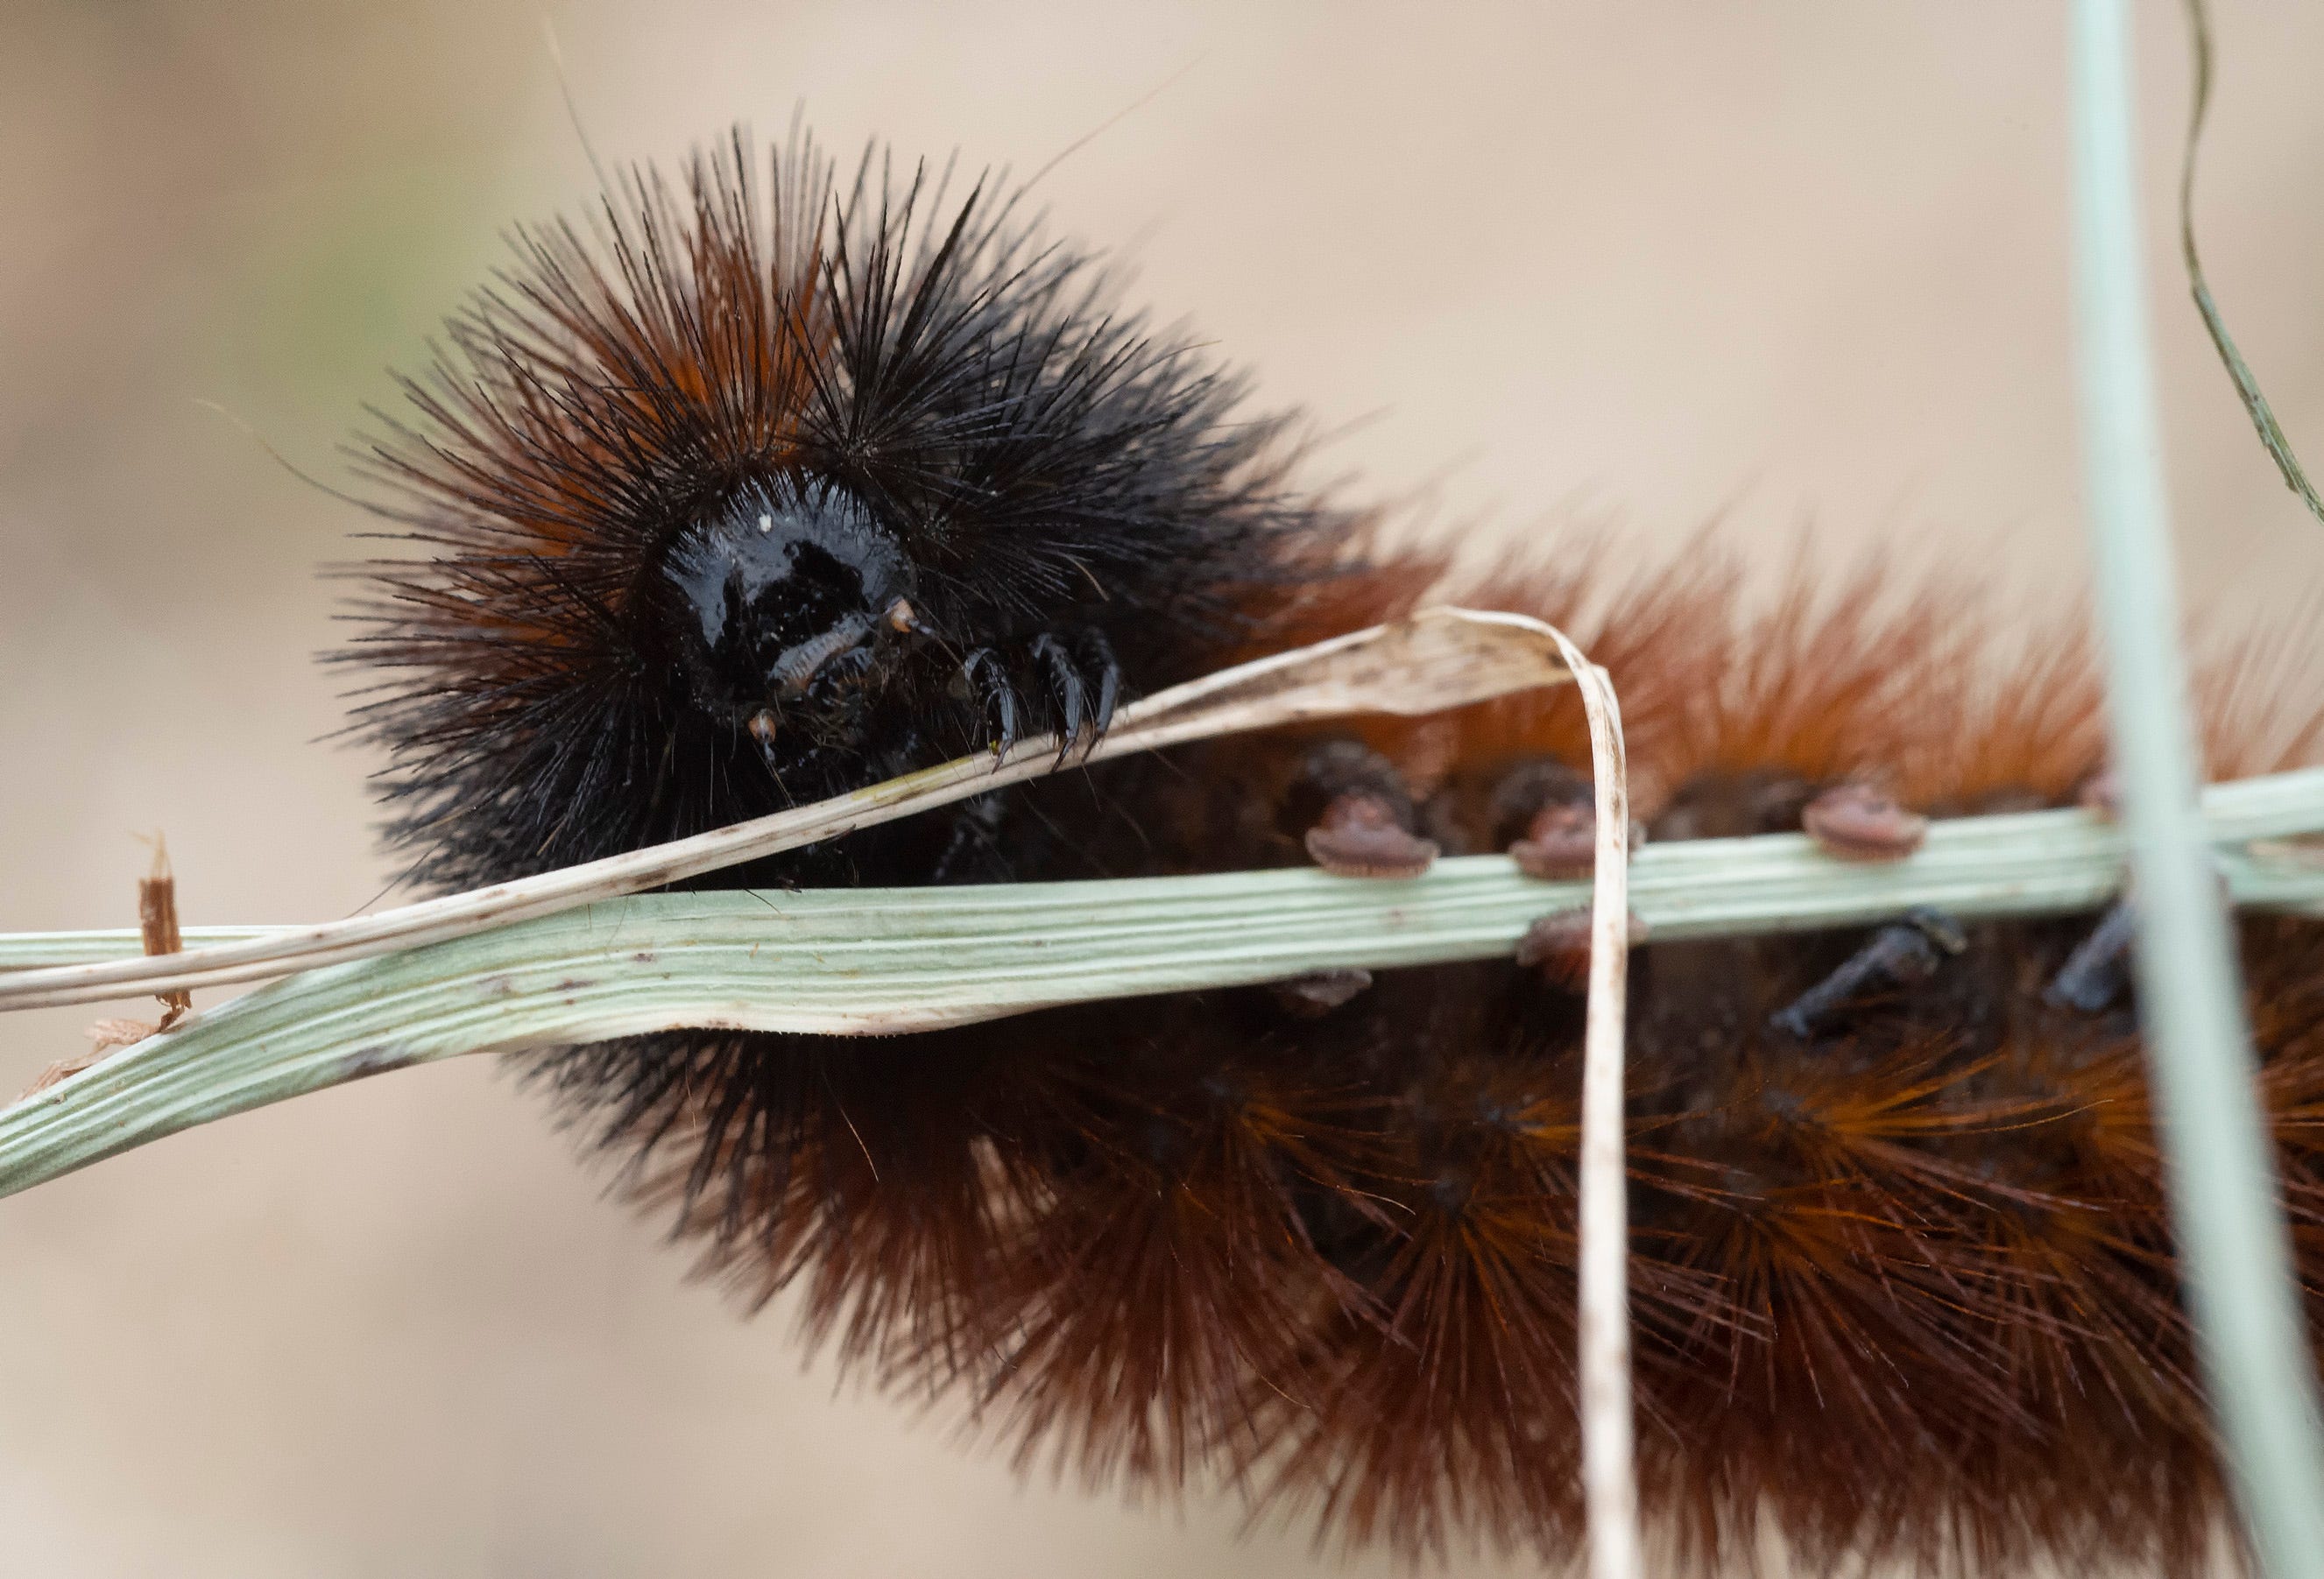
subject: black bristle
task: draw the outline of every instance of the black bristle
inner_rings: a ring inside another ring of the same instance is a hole
[[[425,886],[475,886],[699,832],[1050,730],[1087,739],[1121,702],[1235,660],[1407,613],[1444,569],[1425,554],[1368,564],[1369,523],[1293,486],[1287,419],[1243,412],[1243,386],[1188,342],[1117,311],[1098,263],[1021,222],[1004,186],[897,176],[875,150],[843,188],[807,143],[775,155],[761,189],[739,136],[670,186],[632,176],[587,235],[564,225],[520,234],[516,264],[451,326],[448,353],[373,444],[368,469],[420,555],[367,565],[356,729],[386,749],[387,840]],[[1341,1535],[1429,1555],[1486,1540],[1568,1559],[1579,1537],[1573,1303],[1582,997],[1564,985],[1583,940],[1553,931],[1554,959],[1311,976],[1267,988],[1081,1005],[899,1039],[683,1032],[524,1055],[524,1068],[747,1302],[797,1287],[807,1328],[890,1385],[964,1397],[1019,1455],[1162,1493],[1222,1473],[1262,1505],[1310,1505]],[[2224,1503],[2184,1318],[2133,1008],[2073,975],[2086,919],[1952,923],[1923,913],[1893,927],[1643,945],[1631,977],[1628,1068],[1632,1302],[1643,1504],[1682,1556],[1718,1562],[1781,1535],[1807,1570],[2122,1559],[2191,1572]],[[2080,631],[2061,622],[2007,661],[1969,598],[1869,572],[1831,590],[1803,574],[1752,613],[1739,562],[1703,543],[1643,571],[1583,547],[1505,569],[1461,597],[1555,622],[1609,671],[1621,697],[1635,803],[1659,841],[1797,831],[1844,791],[1839,854],[1910,859],[1923,815],[2068,805],[2103,765],[2098,690]],[[1571,686],[1425,719],[1354,721],[1342,739],[1288,732],[1080,769],[704,879],[696,886],[1016,881],[1297,864],[1408,877],[1444,851],[1513,852],[1521,871],[1565,877],[1587,800],[1588,739]],[[2310,1298],[2324,1300],[2324,924],[2289,916],[2243,926],[2257,1053]],[[2276,767],[2324,742],[2324,711],[2238,678],[2211,723],[2212,767]]]
[[[1253,600],[1283,576],[1286,548],[1335,516],[1285,484],[1285,418],[1242,412],[1243,384],[1185,342],[1112,310],[1102,271],[1087,253],[1041,239],[995,185],[954,202],[922,172],[894,181],[876,150],[842,191],[810,143],[773,154],[763,196],[740,140],[688,165],[681,192],[646,174],[626,181],[589,240],[567,225],[519,233],[517,264],[452,325],[451,348],[371,445],[367,467],[426,558],[374,563],[363,637],[341,657],[393,682],[356,709],[357,729],[387,748],[388,839],[421,885],[455,888],[545,870],[810,802],[1018,736],[1094,721],[1096,698],[1141,694],[1201,673],[1250,630]],[[785,590],[805,584],[799,555],[820,554],[850,596],[872,573],[833,545],[859,521],[908,605],[913,629],[890,629],[871,608],[863,639],[798,695],[774,699],[769,750],[711,694],[762,654],[745,642],[687,666],[692,598],[741,595],[777,556],[747,557],[751,528],[772,505],[793,554]],[[929,831],[915,825],[708,880],[919,880],[930,877]]]

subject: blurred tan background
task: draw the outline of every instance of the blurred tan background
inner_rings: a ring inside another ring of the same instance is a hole
[[[1438,531],[1520,533],[1581,514],[1668,544],[1720,510],[1773,554],[1807,520],[1827,553],[1876,541],[1990,573],[2006,593],[2080,583],[2063,233],[2062,8],[2017,0],[1406,8],[1011,0],[987,5],[577,0],[549,5],[584,124],[607,159],[671,158],[736,117],[777,134],[801,103],[825,137],[1033,170],[1168,78],[1170,86],[1065,161],[1045,183],[1059,226],[1132,252],[1145,298],[1259,370],[1267,395],[1354,430],[1327,457],[1386,492],[1423,492]],[[0,1207],[0,1570],[48,1575],[1288,1574],[1320,1566],[1303,1529],[1240,1532],[1225,1498],[1159,1511],[1014,1477],[931,1420],[804,1364],[781,1308],[743,1324],[646,1227],[607,1205],[532,1102],[482,1061],[400,1074],[184,1135]],[[218,402],[317,476],[342,476],[333,446],[469,283],[499,261],[498,226],[586,202],[592,182],[544,43],[540,0],[391,5],[0,1],[0,929],[132,924],[143,833],[167,829],[189,922],[330,918],[378,894],[361,754],[324,743],[339,707],[309,655],[330,642],[331,592],[311,574],[364,520],[285,473],[203,400]],[[2222,74],[2200,207],[2216,290],[2294,437],[2324,464],[2323,9],[2219,0]],[[2144,13],[2153,259],[2189,596],[2221,619],[2288,618],[2324,584],[2324,529],[2301,515],[2259,452],[2181,292],[2166,205],[2186,91],[2176,5]],[[88,1011],[0,1022],[0,1088],[78,1047]]]

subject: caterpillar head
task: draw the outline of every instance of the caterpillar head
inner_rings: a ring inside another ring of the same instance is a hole
[[[687,702],[715,726],[748,734],[771,767],[802,745],[843,748],[862,732],[870,699],[893,670],[903,642],[920,629],[910,601],[916,577],[899,545],[853,494],[831,483],[788,479],[745,485],[687,521],[647,563],[637,594],[643,621],[683,676]]]
[[[1102,731],[1117,703],[1213,667],[1286,586],[1286,545],[1327,543],[1342,519],[1286,482],[1285,418],[1241,410],[1241,380],[1118,306],[1093,255],[1039,236],[999,181],[948,196],[944,177],[895,174],[877,147],[845,183],[806,139],[759,161],[739,135],[669,181],[641,170],[607,192],[596,224],[520,231],[514,263],[452,320],[435,366],[403,382],[408,402],[370,436],[362,466],[383,491],[376,503],[423,551],[359,566],[358,642],[342,656],[365,671],[355,729],[383,749],[389,840],[424,883],[466,886],[694,834],[1046,731],[1072,741]],[[825,860],[823,877],[927,875],[909,829]],[[790,877],[816,852],[750,877]]]

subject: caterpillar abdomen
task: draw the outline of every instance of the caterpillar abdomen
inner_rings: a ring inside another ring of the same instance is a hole
[[[567,232],[530,245],[510,294],[478,305],[414,427],[381,454],[435,560],[379,567],[369,658],[406,671],[365,721],[393,750],[392,839],[429,882],[472,883],[613,852],[865,784],[1016,733],[1102,730],[1114,702],[1233,659],[1404,612],[1441,580],[1435,561],[1379,555],[1358,519],[1292,487],[1282,420],[1240,417],[1235,381],[1106,311],[1080,256],[1036,245],[982,191],[951,212],[919,185],[864,178],[827,214],[811,158],[780,159],[764,214],[736,155],[694,168],[683,201],[642,182],[613,208],[595,252]],[[1480,1538],[1567,1555],[1579,1538],[1572,1301],[1581,1006],[1554,927],[1511,960],[1070,1008],[894,1041],[687,1033],[535,1054],[529,1068],[748,1300],[799,1284],[807,1328],[890,1385],[959,1394],[1025,1458],[1154,1490],[1229,1477],[1265,1505],[1311,1506],[1341,1536],[1425,1553]],[[1641,1469],[1651,1516],[1697,1556],[1738,1552],[1771,1529],[1814,1561],[1887,1555],[1934,1565],[2098,1553],[2192,1566],[2221,1503],[2173,1266],[2130,993],[2099,916],[1970,926],[1919,915],[1878,929],[1639,949],[1630,1014],[1631,1223]],[[1552,619],[1606,664],[1623,699],[1638,805],[1659,840],[1815,827],[1858,857],[1918,816],[2071,803],[2103,765],[2095,690],[2074,631],[2009,658],[1960,592],[1905,596],[1877,573],[1819,597],[1805,580],[1754,619],[1730,558],[1618,574],[1604,544],[1461,590],[1462,599]],[[715,880],[900,883],[1125,875],[1307,862],[1392,873],[1440,849],[1569,860],[1588,751],[1574,699],[1552,693],[1323,738],[1228,742],[1072,774]],[[2311,1288],[2324,1069],[2324,923],[2275,918],[2242,927],[2264,1080]],[[2324,721],[2249,684],[2219,684],[2210,755],[2219,772],[2273,767],[2310,750]]]

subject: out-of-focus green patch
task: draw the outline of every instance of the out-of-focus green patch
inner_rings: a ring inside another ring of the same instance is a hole
[[[388,370],[421,371],[428,358],[427,342],[504,255],[499,170],[486,149],[348,170],[341,179],[281,188],[245,231],[235,283],[223,294],[212,332],[220,339],[212,365],[231,370],[236,397],[278,447],[331,446],[350,429],[364,402],[383,403],[392,395]]]

